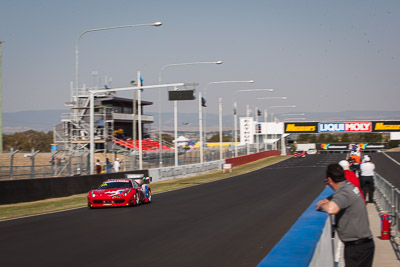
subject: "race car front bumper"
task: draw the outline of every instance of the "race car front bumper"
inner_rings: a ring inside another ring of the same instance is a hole
[[[88,199],[88,206],[91,207],[117,207],[128,206],[133,205],[133,201],[129,201],[129,199],[125,198],[115,198],[111,199],[106,198],[108,199]]]

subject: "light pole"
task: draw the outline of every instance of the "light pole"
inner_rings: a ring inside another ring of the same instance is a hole
[[[139,169],[143,169],[142,160],[142,118],[141,119],[142,114],[141,97],[141,85],[142,87],[141,80],[141,76],[140,71],[137,72],[138,86],[138,91],[137,89],[138,95],[138,132],[139,138],[138,136],[139,142]],[[136,140],[134,140],[135,142],[136,144]]]
[[[86,30],[82,32],[79,36],[76,41],[75,56],[76,54],[75,67],[75,81],[76,95],[78,95],[78,91],[79,77],[79,42],[82,37],[86,34],[90,32],[108,30],[126,28],[132,27],[147,26],[153,26],[158,27],[162,25],[162,22],[156,22],[154,23],[144,24],[128,25],[109,27],[92,29]]]
[[[2,58],[1,45],[5,42],[0,40],[0,152],[4,151],[3,150],[3,143],[2,126]]]
[[[288,98],[286,97],[266,97],[264,98],[256,98],[259,100],[263,100],[278,99],[282,99],[286,100]]]
[[[266,109],[266,113],[268,116],[268,110],[274,108],[294,108],[297,106],[293,105],[284,105],[282,106],[270,106],[270,107]],[[271,117],[271,123],[272,121],[272,115]]]
[[[162,126],[161,119],[162,115],[161,108],[161,89],[160,87],[158,94],[159,92],[158,98],[159,106],[158,115],[159,133],[159,160],[160,158],[159,166],[161,169],[162,165]],[[222,61],[214,61],[210,62],[196,62],[180,63],[168,64],[162,67],[159,72],[159,78],[158,80],[160,85],[162,82],[162,73],[167,67],[176,66],[194,65],[201,64],[217,64],[219,65],[223,63]],[[175,104],[174,102],[174,106],[175,108]]]
[[[237,150],[237,109],[236,94],[242,92],[252,92],[267,91],[271,92],[275,90],[273,89],[245,89],[243,90],[236,90],[234,93],[233,101],[234,121],[234,141],[235,153],[235,157],[239,156],[238,155]]]
[[[295,113],[291,114],[283,114],[280,116],[303,116],[306,114],[302,113]]]
[[[79,95],[78,91],[79,85],[79,43],[81,38],[86,34],[90,32],[109,30],[125,28],[137,27],[142,26],[151,26],[158,27],[162,25],[162,22],[154,22],[156,23],[143,24],[127,25],[99,28],[91,29],[83,31],[79,36],[76,41],[75,52],[75,99],[74,99],[76,107],[80,108],[79,107],[78,95]],[[132,123],[134,124],[136,123],[136,119],[135,110],[134,111],[135,104],[133,104],[133,119]],[[132,141],[135,142],[137,141],[133,139],[134,133],[132,133]],[[76,112],[74,112],[74,119],[76,119],[75,114],[76,116]],[[133,101],[135,102],[135,98]],[[135,126],[132,127],[135,128]]]
[[[292,117],[294,118],[285,118],[284,121],[291,121],[302,120],[306,120],[306,118],[302,117],[303,118],[298,118]]]
[[[297,106],[293,105],[286,105],[282,106],[273,106],[269,107],[269,109],[276,108],[294,108]],[[284,138],[282,133],[282,141],[281,139],[282,145],[281,149],[282,153],[280,154],[285,155],[286,155],[286,151],[283,150],[285,150],[284,145],[285,147],[285,143]],[[272,115],[271,117],[271,123],[272,121]],[[276,146],[275,142],[274,145],[275,146]]]
[[[137,92],[139,90],[133,90],[132,112],[133,117],[132,118],[132,139],[131,137],[132,143],[131,162],[131,169],[134,169],[136,166],[136,118],[137,120],[136,116],[137,104],[136,106]],[[137,84],[135,81],[131,81],[131,84],[133,87],[139,85],[140,81],[140,76],[139,78],[139,80],[137,80]],[[141,75],[140,74],[136,76],[138,77],[139,76]],[[132,159],[133,157],[133,161]]]
[[[274,96],[276,97],[272,97],[256,98],[259,100],[264,100],[279,99],[286,100],[287,98],[286,96],[280,97]],[[259,150],[259,136],[256,136],[257,144],[257,153]],[[264,120],[267,121],[267,114],[266,116],[267,111],[265,109],[264,112]],[[256,117],[257,119],[257,123],[258,121],[258,116]]]
[[[283,97],[270,97],[262,98],[258,98],[256,99],[263,100],[278,99],[286,100],[288,98],[285,96]],[[267,110],[264,110],[264,120],[266,123],[268,119],[267,116]]]
[[[94,108],[95,110],[94,101],[94,95],[102,93],[109,92],[109,89],[104,89],[100,90],[89,90],[90,110],[89,109],[90,119],[90,128],[89,132],[90,140],[90,173],[93,174],[94,172]],[[113,92],[117,92],[133,90],[148,89],[173,87],[182,86],[186,85],[183,83],[177,83],[173,84],[169,84],[157,85],[136,87],[132,86],[133,87],[119,88],[113,88]]]
[[[219,149],[220,159],[221,161],[223,157],[222,152],[222,144],[223,140],[222,131],[222,112],[223,108],[222,103],[222,98],[219,98]]]
[[[243,81],[222,81],[210,82],[207,84],[206,85],[204,89],[204,97],[206,97],[207,87],[212,84],[217,84],[236,83],[254,83],[254,80],[247,80]],[[200,136],[202,136],[202,119],[201,121],[202,106],[201,100],[200,98],[199,105],[199,128]],[[204,162],[203,155],[203,141],[201,138],[200,141],[200,163],[202,163]],[[204,138],[205,144],[206,142],[206,118],[207,112],[205,113],[204,124]]]
[[[302,113],[295,113],[291,114],[281,114],[280,116],[284,117],[293,116],[303,116],[306,114]],[[294,117],[290,118],[286,118],[282,119],[285,121],[296,120],[304,120],[307,118],[303,117]]]
[[[262,98],[258,98],[256,99],[263,100],[278,99],[286,100],[288,98],[285,96],[281,97],[270,97]],[[264,110],[264,121],[267,122],[268,118],[267,114],[267,110]]]

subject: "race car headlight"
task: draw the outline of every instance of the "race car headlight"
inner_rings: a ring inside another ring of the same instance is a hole
[[[91,197],[95,197],[96,196],[94,192],[91,192]]]
[[[129,190],[127,191],[123,194],[123,196],[127,196],[131,190]]]

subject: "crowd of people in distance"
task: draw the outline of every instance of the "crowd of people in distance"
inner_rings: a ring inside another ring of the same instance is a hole
[[[352,180],[358,178],[359,182],[360,188],[366,200],[368,194],[368,202],[373,203],[374,186],[374,182],[373,178],[375,174],[375,165],[372,161],[370,155],[364,155],[361,161],[360,152],[352,152],[348,162],[350,163],[346,166],[346,164],[342,162],[346,167],[341,166],[346,170],[346,169],[354,173],[356,177]]]
[[[118,158],[116,158],[114,162],[111,163],[107,157],[106,160],[104,164],[101,163],[99,159],[96,160],[95,167],[95,172],[96,174],[107,173],[111,173],[113,169],[114,172],[119,172],[123,161]]]

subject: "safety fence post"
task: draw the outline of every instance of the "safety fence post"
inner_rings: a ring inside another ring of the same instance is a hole
[[[11,181],[13,178],[13,163],[14,155],[20,151],[18,150],[14,151],[14,150],[12,147],[10,150],[10,164],[9,177]]]

